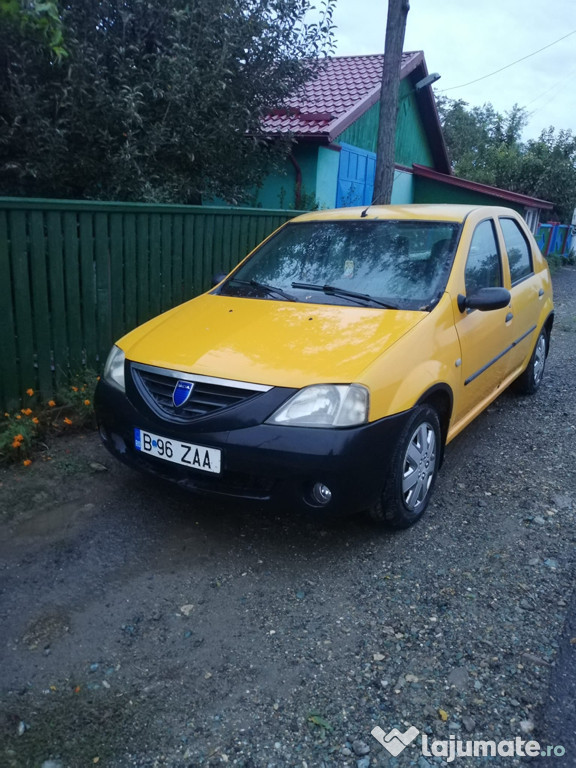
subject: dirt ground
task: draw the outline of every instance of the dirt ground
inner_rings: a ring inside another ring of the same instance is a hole
[[[431,739],[537,739],[541,745],[564,746],[565,756],[551,757],[544,764],[576,766],[574,697],[566,673],[576,653],[571,601],[574,585],[576,490],[576,269],[567,267],[555,273],[557,316],[544,384],[533,399],[506,393],[449,446],[430,510],[417,526],[400,534],[381,530],[359,517],[324,526],[300,517],[200,500],[121,466],[104,451],[95,433],[56,439],[31,466],[0,469],[0,764],[1,768],[183,767],[233,765],[249,768],[411,766],[448,765],[446,757],[421,755],[419,738],[395,759],[370,736],[371,728],[415,727]],[[483,766],[484,759],[461,757],[455,766]],[[490,765],[521,765],[516,757],[496,757]]]

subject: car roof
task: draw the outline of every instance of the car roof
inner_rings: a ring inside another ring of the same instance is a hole
[[[512,210],[504,207],[454,204],[412,204],[408,205],[400,205],[380,206],[376,205],[315,211],[299,216],[291,221],[297,222],[363,219],[406,220],[446,221],[461,222],[472,212],[480,210],[487,216],[491,215],[514,214]]]

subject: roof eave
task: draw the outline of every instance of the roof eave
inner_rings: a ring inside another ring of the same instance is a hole
[[[321,144],[331,144],[332,141],[328,133],[324,132],[318,132],[316,133],[292,134],[292,135],[295,140]]]
[[[478,182],[471,181],[457,176],[445,174],[415,163],[413,166],[413,172],[415,175],[434,180],[450,185],[500,198],[515,203],[546,210],[552,210],[554,206],[553,203],[526,195],[495,187]]]
[[[359,102],[354,105],[345,113],[331,123],[328,127],[328,135],[331,141],[341,134],[354,122],[359,118],[375,104],[379,101],[380,93],[380,84],[378,84]]]
[[[416,91],[416,101],[426,133],[429,138],[434,163],[437,170],[448,175],[452,173],[446,145],[440,121],[432,86],[428,85]],[[429,74],[423,53],[417,66],[413,67],[412,71],[420,69],[413,79],[417,82]]]

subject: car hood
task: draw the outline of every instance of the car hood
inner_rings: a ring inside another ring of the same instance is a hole
[[[130,361],[186,372],[267,385],[298,388],[315,383],[344,383],[361,381],[362,372],[381,354],[426,316],[426,312],[332,305],[308,304],[279,301],[241,298],[205,294],[170,311],[137,328],[117,342]]]

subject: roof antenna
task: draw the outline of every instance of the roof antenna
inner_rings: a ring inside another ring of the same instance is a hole
[[[361,216],[362,218],[367,216],[367,213],[369,209],[372,205],[376,205],[379,203],[379,199],[383,196],[379,192],[378,196],[374,197],[371,203],[362,211]]]

